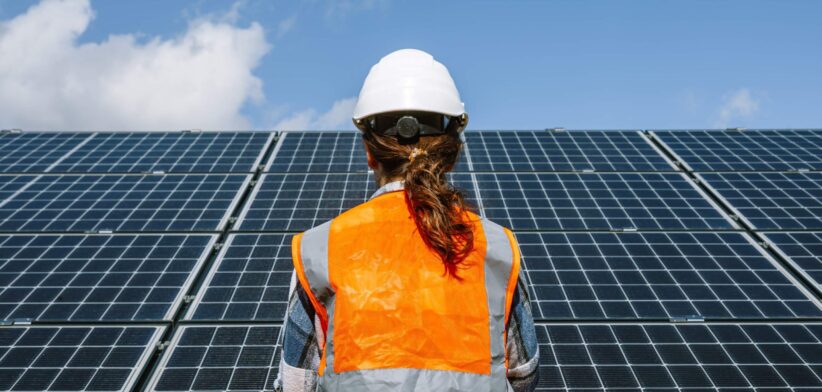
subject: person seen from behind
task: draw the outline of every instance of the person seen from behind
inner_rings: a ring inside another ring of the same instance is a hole
[[[366,202],[293,238],[292,257],[296,275],[282,338],[283,350],[276,387],[285,391],[533,391],[537,382],[538,349],[528,297],[521,276],[519,248],[511,231],[477,215],[462,193],[447,182],[446,174],[456,166],[463,143],[460,135],[469,120],[449,71],[426,52],[406,48],[387,55],[371,68],[359,95],[353,118],[362,134],[368,165],[373,171],[379,189]]]

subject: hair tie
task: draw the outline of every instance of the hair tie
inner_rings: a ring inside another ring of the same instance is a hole
[[[426,151],[416,147],[414,147],[408,157],[409,161],[412,162],[419,156],[423,155],[427,155]]]

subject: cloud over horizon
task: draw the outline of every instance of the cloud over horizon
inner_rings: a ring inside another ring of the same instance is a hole
[[[309,109],[298,112],[278,122],[273,128],[277,130],[333,130],[354,128],[351,122],[352,113],[356,104],[357,97],[350,97],[335,101],[327,112],[321,113],[314,109]]]
[[[733,124],[733,122],[746,120],[750,118],[759,111],[760,104],[759,100],[752,96],[751,92],[745,87],[725,96],[724,102],[719,111],[718,118],[715,124],[716,127],[725,128],[730,125],[734,126],[743,124]]]
[[[191,21],[186,31],[176,37],[166,40],[156,37],[138,41],[137,34],[109,35],[105,41],[79,44],[77,40],[86,30],[95,16],[88,0],[44,0],[17,16],[0,22],[0,126],[37,130],[48,129],[121,130],[167,130],[191,128],[214,129],[250,128],[249,120],[240,113],[245,103],[263,103],[262,81],[252,72],[271,48],[260,25],[255,22],[246,27],[238,27],[230,20],[203,19]]]

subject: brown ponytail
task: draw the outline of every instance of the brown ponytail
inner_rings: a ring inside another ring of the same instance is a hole
[[[386,177],[404,179],[405,198],[407,206],[426,245],[437,253],[443,261],[446,273],[460,280],[457,271],[473,249],[473,235],[472,226],[465,212],[473,210],[466,202],[461,192],[447,182],[446,174],[456,164],[462,143],[458,136],[454,133],[432,136],[421,136],[416,144],[400,144],[396,137],[380,135],[374,132],[365,132],[363,137],[367,148],[373,158],[380,163]]]

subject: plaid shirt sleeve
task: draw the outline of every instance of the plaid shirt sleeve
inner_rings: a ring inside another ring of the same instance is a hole
[[[291,392],[306,392],[315,390],[321,353],[320,341],[324,341],[322,328],[306,293],[298,283],[289,301],[284,330],[281,337],[282,351],[278,375],[275,386],[278,391]],[[534,391],[538,380],[538,349],[534,324],[527,292],[521,274],[517,291],[513,298],[507,333],[508,379],[516,392]]]

